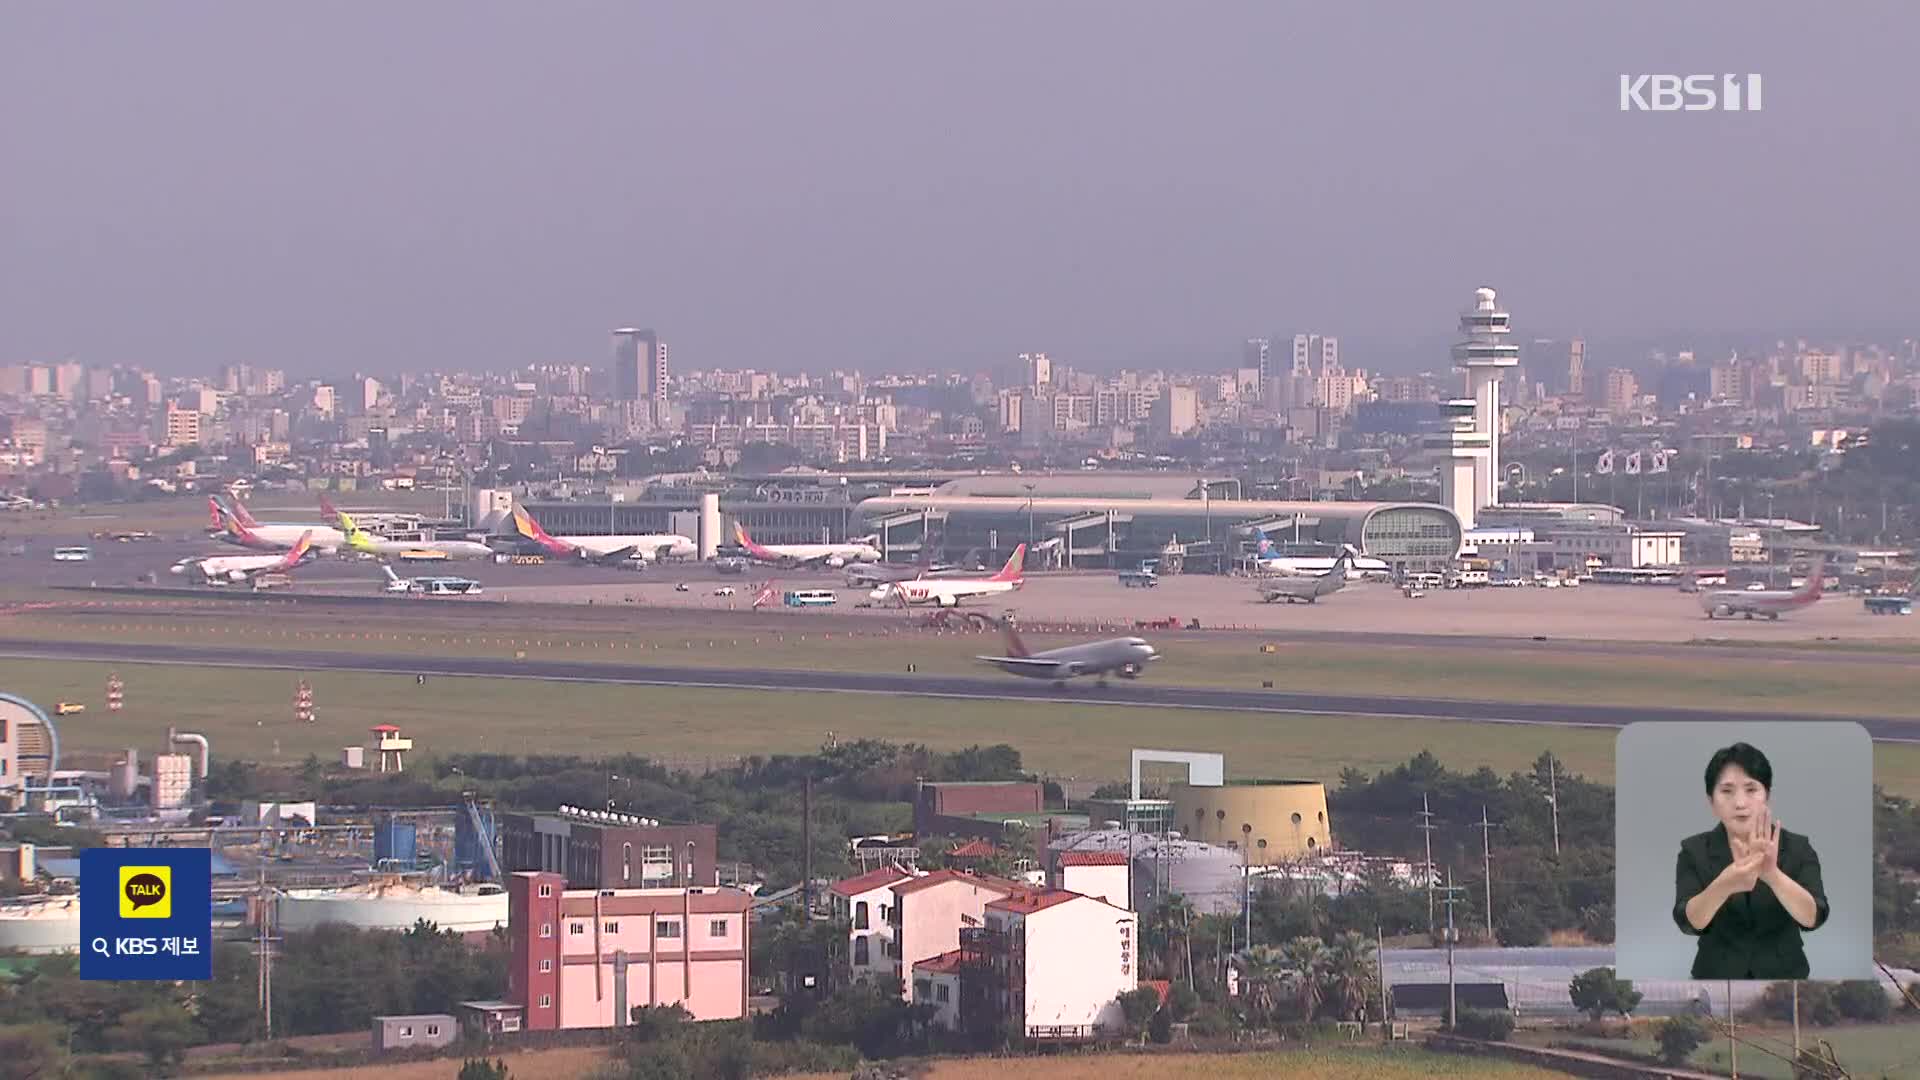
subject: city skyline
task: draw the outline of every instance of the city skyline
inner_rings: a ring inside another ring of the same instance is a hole
[[[1338,335],[1348,365],[1403,372],[1440,364],[1462,290],[1491,283],[1522,313],[1521,335],[1586,338],[1598,355],[1650,338],[1712,354],[1711,338],[1909,337],[1900,237],[1912,234],[1913,124],[1891,82],[1918,14],[1902,8],[1805,18],[1794,12],[1649,8],[1640,19],[1512,5],[1377,13],[1250,5],[1200,12],[1118,7],[1094,24],[1065,8],[962,20],[898,9],[760,10],[752,20],[697,9],[539,14],[487,6],[393,12],[374,36],[352,17],[318,12],[296,26],[245,5],[209,4],[164,16],[135,9],[38,9],[11,14],[0,84],[34,106],[9,117],[8,259],[0,260],[0,363],[138,364],[169,374],[245,362],[314,374],[604,362],[610,327],[656,327],[685,368],[972,370],[1035,347],[1080,369],[1230,366],[1247,336]],[[1751,70],[1768,76],[1765,112],[1657,115],[1618,111],[1617,74],[1637,70]],[[1872,168],[1841,168],[1864,145],[1883,146]]]

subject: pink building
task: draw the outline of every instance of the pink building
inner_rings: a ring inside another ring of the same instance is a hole
[[[893,974],[902,981],[902,996],[911,1000],[914,965],[959,948],[961,928],[983,926],[987,905],[1029,888],[1016,882],[943,869],[892,885],[893,900],[891,918],[894,953]]]
[[[746,1016],[749,894],[726,888],[566,889],[563,876],[549,872],[518,872],[509,876],[510,1002],[524,1006],[528,1031],[623,1026],[637,1006],[680,1004],[697,1020],[739,1019]]]
[[[896,866],[887,866],[840,881],[831,886],[830,895],[834,918],[849,925],[848,958],[851,972],[855,978],[878,973],[895,975],[894,950],[894,932],[891,920],[894,900],[893,886],[912,879],[913,875]]]

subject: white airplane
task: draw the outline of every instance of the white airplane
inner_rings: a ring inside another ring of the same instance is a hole
[[[1749,620],[1759,615],[1776,621],[1782,613],[1814,604],[1822,597],[1824,577],[1824,563],[1816,563],[1811,569],[1803,585],[1797,590],[1761,589],[1733,590],[1718,590],[1701,594],[1700,603],[1708,618],[1743,616]]]
[[[963,598],[994,595],[1016,591],[1024,584],[1022,565],[1026,551],[1025,543],[1017,547],[1008,561],[1000,571],[988,577],[921,579],[890,583],[874,589],[868,597],[876,603],[889,603],[902,608],[911,605],[930,604],[943,608],[957,607]]]
[[[332,553],[346,546],[346,534],[332,525],[297,523],[262,523],[256,520],[236,498],[225,504],[216,496],[208,496],[214,526],[221,530],[219,538],[235,545],[263,551],[284,551],[289,549],[305,534],[311,534],[312,546],[324,553]],[[334,513],[324,496],[321,501],[323,510],[331,518]]]
[[[1336,558],[1324,556],[1302,556],[1278,554],[1274,544],[1263,530],[1257,530],[1260,538],[1256,556],[1258,569],[1265,574],[1317,577],[1331,568]],[[1359,579],[1366,575],[1389,574],[1391,569],[1383,560],[1362,555],[1351,545],[1343,545],[1341,554],[1348,558],[1347,572],[1349,579]]]
[[[882,555],[867,536],[838,544],[789,544],[761,545],[752,540],[744,526],[736,522],[734,528],[737,541],[755,560],[788,568],[822,565],[837,569],[853,563],[878,563]]]
[[[1268,604],[1283,599],[1288,603],[1303,602],[1311,604],[1321,597],[1340,591],[1347,584],[1351,559],[1347,552],[1342,552],[1327,569],[1317,574],[1279,575],[1259,581],[1255,587],[1262,600]]]
[[[495,553],[487,544],[469,540],[436,540],[415,542],[397,541],[372,536],[359,528],[351,516],[340,510],[335,515],[344,536],[347,549],[357,552],[386,557],[424,556],[430,558],[437,555],[452,559],[490,559]]]
[[[1067,679],[1088,675],[1097,676],[1102,686],[1110,673],[1132,680],[1143,673],[1147,664],[1161,658],[1152,645],[1137,637],[1118,638],[1075,644],[1035,653],[1027,649],[1010,620],[1000,624],[1007,643],[1007,654],[1002,656],[976,656],[977,660],[992,664],[1004,671],[1025,677],[1053,680],[1056,687],[1064,686]]]
[[[243,584],[269,574],[289,572],[311,556],[313,547],[310,535],[303,535],[287,553],[279,555],[250,555],[212,556],[184,559],[172,566],[169,572],[175,575],[197,574],[201,583],[212,585]]]
[[[595,563],[619,565],[631,560],[643,564],[665,557],[686,558],[697,554],[697,545],[688,537],[677,534],[591,535],[555,537],[549,534],[524,510],[517,507],[513,511],[515,526],[520,535],[555,556],[575,558]]]

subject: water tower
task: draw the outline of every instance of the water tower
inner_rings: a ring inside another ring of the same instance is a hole
[[[412,740],[402,736],[400,727],[389,724],[375,725],[369,729],[374,739],[373,749],[378,756],[378,767],[381,772],[387,772],[391,762],[391,771],[404,772],[404,754],[413,748]]]

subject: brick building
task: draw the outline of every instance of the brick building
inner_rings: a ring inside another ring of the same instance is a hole
[[[658,888],[716,884],[717,827],[710,824],[664,824],[635,816],[566,808],[561,813],[504,814],[500,823],[504,871],[544,871],[562,874],[571,888]]]

